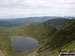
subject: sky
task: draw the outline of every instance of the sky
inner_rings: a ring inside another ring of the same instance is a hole
[[[75,16],[75,0],[0,0],[0,18],[11,18],[24,17],[31,17],[34,16],[32,17],[41,16]]]

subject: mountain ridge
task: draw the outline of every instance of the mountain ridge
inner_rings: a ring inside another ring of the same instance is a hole
[[[37,22],[41,22],[41,23],[55,18],[60,18],[58,17],[31,17],[27,18],[22,18],[16,19],[18,18],[14,19],[2,20],[0,20],[0,27],[5,27],[3,26],[8,27],[14,27],[18,26],[25,25]],[[66,17],[65,19],[67,19]]]
[[[61,17],[57,18],[51,19],[45,22],[46,23],[52,26],[53,27],[57,28],[58,29],[62,27],[63,25],[64,27],[64,23],[65,24],[71,19],[66,18],[62,18]]]

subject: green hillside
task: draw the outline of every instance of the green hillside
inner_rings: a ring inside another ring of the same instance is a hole
[[[56,28],[54,28],[48,25],[49,24],[41,23],[34,23],[36,24],[31,24],[26,26],[16,27],[12,29],[15,30],[15,33],[19,35],[26,35],[31,36],[39,40],[39,41],[43,41],[40,39],[43,39],[47,37],[52,35],[52,34],[56,32]],[[20,33],[19,32],[20,30]],[[19,33],[19,34],[18,34],[18,33]]]
[[[60,53],[57,53],[61,50],[62,51],[75,51],[75,19],[73,19],[67,23],[63,28],[55,33],[50,40],[52,41],[49,41],[50,45],[50,48],[53,50],[57,50],[52,52],[54,53],[50,54],[50,56],[52,55],[53,56],[54,55],[56,56]]]
[[[6,28],[0,27],[0,50],[2,50],[6,56],[58,56],[59,53],[58,53],[60,50],[65,51],[70,50],[68,51],[73,51],[75,49],[74,45],[75,47],[75,19],[70,20],[67,24],[65,24],[60,30],[56,30],[58,29],[52,27],[48,24],[44,23],[39,23],[31,24],[26,26],[22,26],[10,28]],[[38,40],[39,41],[39,45],[35,48],[32,50],[26,52],[20,53],[14,53],[13,50],[10,39],[12,36],[17,36],[15,35],[24,36],[30,36]]]
[[[1,50],[3,50],[4,53],[4,50],[6,50],[5,53],[7,53],[7,56],[9,56],[12,55],[13,56],[13,55],[19,55],[12,52],[13,49],[12,49],[11,42],[10,42],[10,38],[11,36],[19,35],[20,36],[22,35],[22,36],[26,36],[27,35],[27,36],[31,36],[37,39],[37,40],[39,40],[39,43],[41,43],[47,36],[51,36],[53,33],[55,33],[56,29],[50,26],[48,24],[36,23],[35,24],[27,25],[27,26],[22,26],[22,27],[13,27],[13,28],[0,28],[0,31],[1,33],[0,33],[0,41],[5,43],[4,43],[6,46],[5,46],[3,44],[0,47]],[[6,49],[7,45],[9,46],[8,49]],[[3,39],[5,40],[3,41]],[[11,48],[10,50],[9,48]],[[4,48],[2,49],[2,48]],[[21,55],[23,55],[21,54]],[[19,54],[20,55],[20,54]],[[26,54],[25,55],[26,55]]]
[[[52,37],[50,42],[53,44],[51,45],[53,49],[56,48],[60,47],[75,40],[75,19],[74,19],[70,21],[63,27],[62,28],[62,29],[55,33]]]
[[[36,52],[41,53],[40,55],[44,56],[45,54],[48,54],[50,52],[54,50],[58,50],[57,53],[59,50],[62,50],[62,49],[66,45],[68,46],[64,48],[67,49],[66,51],[70,50],[73,51],[74,48],[74,45],[72,45],[72,46],[69,44],[73,42],[73,44],[74,44],[75,41],[75,19],[70,20],[68,23],[63,26],[61,29],[56,32],[57,32],[51,35],[49,35],[50,33],[47,33],[48,34],[48,36],[45,37],[41,36],[42,37],[42,39],[40,38],[40,40],[41,42],[40,42],[40,45],[39,44],[38,51]],[[71,49],[67,49],[68,47],[71,46]],[[47,32],[50,32],[46,30]],[[34,29],[34,28],[33,28]],[[33,34],[34,35],[34,34]],[[44,34],[45,35],[45,34]],[[37,36],[37,35],[36,35]],[[44,38],[44,39],[43,39]],[[68,45],[67,45],[68,44]],[[72,50],[71,49],[72,49]],[[44,54],[44,55],[43,54]]]

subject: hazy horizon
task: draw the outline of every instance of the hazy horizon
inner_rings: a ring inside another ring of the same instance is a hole
[[[12,18],[7,17],[3,17],[1,18],[0,16],[0,20],[4,20],[13,19],[21,19],[25,18],[29,18],[33,17],[31,18],[40,17],[56,17],[67,18],[75,18],[75,16],[31,16],[27,17],[10,17]]]

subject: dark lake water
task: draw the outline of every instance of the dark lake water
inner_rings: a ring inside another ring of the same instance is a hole
[[[34,48],[39,44],[37,40],[33,38],[24,36],[16,36],[11,38],[13,49],[14,47],[14,52],[22,52],[33,49]]]

